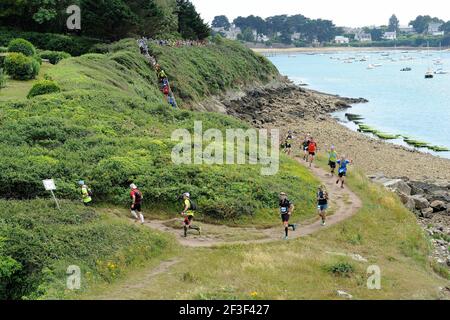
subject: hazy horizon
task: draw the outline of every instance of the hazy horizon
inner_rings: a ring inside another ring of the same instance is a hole
[[[450,3],[441,0],[415,1],[400,0],[396,1],[388,0],[382,0],[374,1],[372,6],[367,0],[364,4],[357,0],[343,0],[338,2],[333,0],[280,0],[276,1],[270,0],[230,0],[226,1],[208,0],[191,0],[194,4],[204,20],[211,23],[214,17],[218,15],[226,15],[230,20],[230,22],[239,16],[245,16],[253,15],[265,18],[275,15],[285,14],[290,15],[301,14],[310,18],[332,20],[337,26],[354,27],[360,27],[374,25],[387,25],[389,19],[392,14],[396,15],[400,21],[400,25],[407,25],[419,15],[429,15],[433,17],[437,17],[446,21],[450,20]]]

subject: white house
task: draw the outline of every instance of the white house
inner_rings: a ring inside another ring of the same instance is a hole
[[[397,38],[397,32],[395,31],[391,32],[385,32],[383,36],[383,39],[388,40],[396,40]]]
[[[407,26],[401,26],[399,27],[399,31],[402,33],[408,34],[412,34],[416,33],[416,32],[413,26],[409,25]]]
[[[232,25],[229,30],[225,33],[227,38],[232,40],[236,40],[238,35],[242,33],[242,32],[241,28],[237,27],[234,25]]]
[[[371,33],[359,32],[355,34],[355,40],[361,42],[368,42],[372,41]]]
[[[271,39],[267,36],[263,34],[258,34],[256,38],[255,38],[257,42],[266,42],[270,40]]]
[[[427,33],[431,35],[436,36],[444,35],[444,32],[439,30],[442,25],[442,23],[429,23]]]
[[[301,38],[301,33],[297,32],[293,33],[291,36],[291,40],[293,41],[302,39]]]
[[[344,36],[336,36],[334,42],[337,44],[348,44],[349,42],[349,38],[348,38]]]

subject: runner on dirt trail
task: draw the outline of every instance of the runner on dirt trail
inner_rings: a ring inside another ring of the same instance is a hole
[[[311,137],[309,143],[308,147],[309,159],[309,167],[312,167],[312,164],[316,155],[317,151],[317,143],[315,142],[313,137]]]
[[[131,208],[131,212],[132,216],[137,220],[135,221],[140,221],[142,225],[143,224],[145,223],[144,217],[142,213],[142,203],[143,197],[142,193],[137,187],[135,184],[131,184],[130,187],[131,191],[130,192],[130,198],[132,199]]]
[[[337,160],[337,154],[334,146],[331,146],[330,150],[328,153],[329,158],[328,165],[330,166],[331,172],[331,176],[333,177],[335,172]]]
[[[326,226],[326,211],[328,208],[328,194],[326,191],[324,186],[319,186],[317,194],[318,209],[318,213],[321,218],[322,222],[321,221],[322,226]]]
[[[310,136],[308,133],[305,137],[305,138],[302,144],[303,147],[304,157],[303,156],[304,161],[308,161],[308,149],[310,141]]]
[[[183,201],[184,209],[181,214],[185,218],[183,223],[184,231],[184,237],[187,237],[187,233],[188,229],[193,229],[198,231],[199,235],[201,234],[201,228],[192,224],[195,212],[197,209],[195,204],[190,198],[190,194],[186,192],[182,195],[183,197]]]
[[[289,155],[291,154],[292,143],[294,138],[293,135],[292,131],[289,131],[287,136],[286,137],[284,147],[285,148],[284,151],[286,153]]]
[[[279,204],[280,208],[280,212],[282,221],[285,228],[285,235],[283,239],[288,240],[289,227],[290,228],[292,228],[294,232],[298,226],[295,224],[289,224],[289,220],[292,214],[294,209],[294,205],[288,199],[286,193],[282,192],[279,198],[280,202]]]
[[[352,160],[348,160],[344,157],[346,156],[342,156],[340,160],[337,161],[338,166],[339,164],[338,171],[338,179],[336,182],[336,184],[340,184],[338,183],[341,182],[341,188],[345,188],[344,187],[345,178],[347,174],[347,168],[349,164],[353,164],[353,162]]]

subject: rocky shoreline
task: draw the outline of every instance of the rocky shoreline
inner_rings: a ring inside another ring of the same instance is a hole
[[[381,184],[398,195],[405,207],[416,215],[420,224],[430,237],[433,248],[432,258],[440,265],[450,267],[450,183],[430,183],[410,180],[406,177],[394,179],[385,177],[381,175],[368,176],[373,182]]]
[[[230,91],[221,96],[211,98],[196,106],[196,110],[211,111],[225,113],[245,121],[259,128],[279,128],[285,135],[289,129],[294,132],[295,139],[294,150],[298,153],[303,136],[308,133],[314,136],[319,146],[319,153],[325,153],[331,145],[335,145],[338,152],[354,160],[355,165],[363,169],[374,182],[382,184],[387,188],[397,193],[402,201],[418,218],[418,222],[429,235],[434,248],[432,257],[440,265],[450,267],[450,160],[439,158],[429,154],[369,137],[363,134],[351,131],[336,120],[329,114],[339,110],[351,108],[351,104],[368,102],[363,98],[346,98],[318,92],[294,85],[285,77],[266,85],[256,86],[239,91]]]

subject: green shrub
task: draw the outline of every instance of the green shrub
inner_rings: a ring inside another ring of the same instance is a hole
[[[26,40],[21,38],[17,38],[10,41],[8,45],[8,51],[11,52],[21,53],[25,55],[26,56],[31,56],[35,55],[36,51],[34,46],[33,45],[33,44]]]
[[[2,68],[0,66],[0,88],[4,88],[6,85],[6,75],[4,73]]]
[[[31,57],[26,56],[21,53],[10,53],[6,58],[4,64],[5,70],[8,75],[13,79],[18,80],[25,80],[34,79],[37,75],[39,73],[40,67],[39,63]]]
[[[92,46],[98,43],[102,43],[103,41],[97,39],[73,35],[73,36],[59,34],[49,33],[32,32],[13,30],[4,28],[0,28],[0,46],[7,46],[12,39],[19,38],[25,39],[32,43],[38,48],[42,50],[62,51],[70,53],[73,56],[78,56],[89,52]]]
[[[336,276],[345,277],[349,277],[354,273],[355,269],[353,265],[347,262],[339,262],[332,265],[326,267],[327,271],[331,273]]]
[[[62,60],[71,57],[71,55],[65,52],[57,51],[53,51],[47,50],[39,53],[40,58],[49,60],[50,63],[54,65],[61,61]]]
[[[7,53],[8,52],[8,48],[6,47],[0,46],[0,53]]]
[[[34,97],[37,96],[51,93],[60,92],[60,88],[54,81],[48,80],[41,80],[33,85],[32,89],[30,91],[27,96],[29,99]]]

